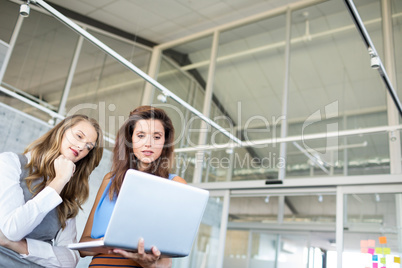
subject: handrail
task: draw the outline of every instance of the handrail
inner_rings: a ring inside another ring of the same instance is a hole
[[[242,148],[250,147],[258,145],[263,145],[284,143],[321,139],[336,138],[352,136],[364,134],[373,134],[386,132],[390,132],[398,130],[402,130],[402,124],[401,125],[383,126],[354,129],[335,131],[293,136],[288,136],[284,138],[279,137],[273,138],[256,140],[246,141],[242,141]],[[227,143],[221,144],[208,145],[200,146],[181,148],[174,149],[176,153],[184,153],[195,152],[205,150],[213,151],[234,148],[236,147],[232,145]]]
[[[385,84],[390,95],[393,100],[395,105],[398,110],[401,117],[402,117],[402,106],[389,78],[381,60],[367,31],[354,4],[352,0],[345,0],[345,3],[356,26],[356,27],[360,34],[368,50],[370,56],[372,60],[371,65],[372,69],[378,69],[378,71]]]

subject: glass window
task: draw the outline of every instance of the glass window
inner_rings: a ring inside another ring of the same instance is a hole
[[[366,113],[373,113],[373,111],[385,111],[386,99],[386,93],[383,82],[377,72],[371,69],[367,50],[348,12],[345,7],[344,3],[336,1],[328,1],[323,3],[293,12],[292,17],[292,37],[289,96],[289,121],[296,121],[305,122],[319,118],[315,124],[311,124],[310,128],[317,127],[317,129],[312,131],[317,133],[321,131],[320,126],[332,120],[339,120],[339,129],[355,129],[361,126],[350,124],[346,126],[340,124],[343,116],[358,114],[362,116]],[[381,16],[379,2],[375,0],[359,1],[359,12],[379,53],[382,49]],[[380,125],[385,125],[385,122],[376,122]],[[297,132],[302,134],[302,128]]]
[[[192,147],[198,145],[198,131],[191,131],[194,129],[198,130],[201,119],[186,108],[177,102],[173,98],[167,97],[166,100],[162,100],[164,96],[160,90],[155,88],[152,103],[157,107],[164,109],[169,115],[175,127],[175,148]],[[200,100],[203,96],[204,91],[193,77],[189,74],[181,70],[179,65],[172,60],[164,56],[163,55],[157,81],[178,97],[195,108],[201,109],[197,104],[197,100]]]
[[[281,119],[282,95],[283,88],[284,64],[285,15],[275,16],[225,31],[220,34],[214,88],[214,94],[224,108],[227,116],[231,118],[234,126],[239,128],[238,137],[247,141],[257,139],[272,138],[275,134],[272,127],[276,126]],[[255,156],[264,157],[265,153],[257,152]]]
[[[37,103],[48,103],[51,110],[57,110],[62,94],[78,38],[78,35],[54,18],[31,9],[30,16],[24,19],[22,27],[14,48],[9,64],[4,77],[3,82],[8,84],[11,89],[21,90]],[[48,118],[35,114],[35,116],[43,120],[48,120]],[[28,113],[31,114],[31,110],[24,110]],[[12,101],[6,104],[12,105]],[[15,107],[22,110],[22,107]]]
[[[133,109],[140,105],[145,81],[135,73],[101,50],[88,41],[84,39],[66,106],[66,113],[80,112],[87,114],[94,118],[98,119],[105,133],[114,140],[114,135]],[[148,68],[150,52],[138,47],[132,43],[114,39],[111,37],[90,31],[95,37],[105,43],[111,48],[138,67],[143,70]]]
[[[327,224],[327,227],[331,229],[335,228],[336,198],[335,194],[322,193],[318,193],[313,195],[285,195],[284,200],[283,225],[306,224],[322,224]],[[235,223],[244,223],[248,222],[259,223],[268,223],[273,224],[278,223],[279,211],[279,207],[281,200],[277,195],[270,194],[268,190],[266,195],[238,197],[235,196],[231,197],[231,205],[229,209],[229,221]]]
[[[287,178],[298,177],[328,176],[328,178],[334,175],[350,175],[389,174],[390,170],[389,145],[388,133],[378,133],[374,134],[365,134],[336,138],[332,138],[309,140],[303,140],[299,142],[289,143],[287,150]],[[353,121],[353,124],[363,124],[368,126],[383,120],[386,122],[386,114],[371,114],[363,116],[351,117],[347,120]]]
[[[210,56],[211,52],[212,36],[207,36],[184,43],[164,51],[157,80],[178,96],[185,101],[189,100],[198,111],[202,112],[202,109],[204,101],[204,94],[199,94],[198,90],[205,91]],[[193,92],[192,86],[189,80],[195,80],[197,84],[197,88],[196,92]],[[165,60],[165,57],[169,57],[172,61]],[[175,61],[175,65],[171,63]],[[187,72],[186,76],[183,72]],[[159,94],[158,90],[156,94]]]
[[[189,183],[193,182],[193,177],[195,165],[195,153],[193,152],[187,152],[185,153],[175,153],[175,173],[177,174],[184,179]]]
[[[278,204],[279,200],[278,196],[264,195],[266,196],[235,197],[231,197],[230,201],[229,214],[229,222],[238,223],[248,223],[252,222],[265,223],[278,223]]]
[[[331,224],[334,226],[336,218],[336,195],[319,194],[314,195],[300,196],[285,196],[285,205],[288,209],[285,210],[284,221],[286,223],[299,223],[297,224],[310,223],[312,224],[317,223],[324,223]]]

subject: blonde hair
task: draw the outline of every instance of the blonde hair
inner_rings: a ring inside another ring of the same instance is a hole
[[[75,217],[78,213],[82,205],[87,199],[89,195],[89,177],[91,173],[99,164],[103,154],[103,136],[102,131],[97,121],[84,115],[74,115],[68,117],[63,120],[41,137],[33,142],[26,148],[24,153],[31,152],[31,160],[26,166],[29,170],[29,176],[26,178],[28,189],[35,195],[46,187],[46,186],[56,175],[54,167],[54,161],[59,156],[63,137],[67,130],[74,126],[81,121],[87,121],[94,127],[97,133],[97,138],[95,146],[89,152],[87,156],[75,163],[76,169],[73,176],[63,189],[60,195],[63,201],[57,208],[58,216],[63,229],[66,225],[66,220]],[[32,187],[32,182],[43,177],[43,181]]]

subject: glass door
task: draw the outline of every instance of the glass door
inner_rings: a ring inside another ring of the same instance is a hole
[[[337,204],[343,203],[343,213],[339,215],[342,220],[342,224],[341,229],[337,227],[341,235],[337,235],[337,239],[342,241],[337,249],[342,251],[342,257],[337,256],[337,261],[341,261],[342,265],[335,265],[334,252],[329,253],[329,258],[333,260],[328,267],[356,268],[364,268],[368,267],[373,268],[400,268],[402,252],[401,220],[402,198],[402,185],[379,185],[375,186],[339,187],[340,195],[344,197]]]

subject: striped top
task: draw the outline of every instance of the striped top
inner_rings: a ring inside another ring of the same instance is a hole
[[[124,268],[140,268],[143,266],[141,266],[135,262],[129,259],[127,259],[118,255],[112,254],[100,254],[95,256],[94,256],[91,262],[88,267],[101,268],[119,267]]]

